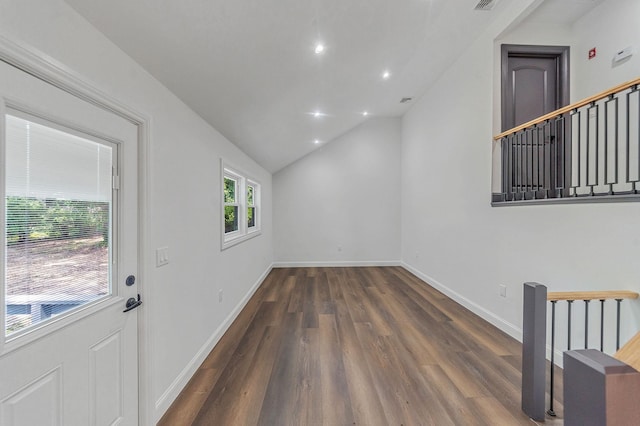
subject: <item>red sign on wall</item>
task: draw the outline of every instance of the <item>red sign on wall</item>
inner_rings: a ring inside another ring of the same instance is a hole
[[[590,60],[596,57],[596,48],[594,47],[590,49],[588,53],[588,59]]]

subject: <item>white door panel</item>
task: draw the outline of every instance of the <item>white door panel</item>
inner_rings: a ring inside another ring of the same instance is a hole
[[[109,273],[110,291],[101,297],[71,309],[60,311],[56,301],[47,300],[47,319],[40,323],[30,323],[25,329],[7,335],[5,327],[9,310],[6,292],[6,267],[2,264],[0,300],[2,323],[0,338],[0,425],[136,425],[138,420],[137,309],[124,313],[125,301],[138,295],[138,282],[130,286],[124,285],[128,275],[137,276],[137,217],[137,146],[138,130],[136,125],[121,117],[53,86],[0,61],[0,132],[4,138],[6,128],[4,115],[8,114],[100,144],[111,147],[116,154],[113,159],[115,180],[111,203],[111,234],[108,240],[110,255]],[[24,306],[31,312],[37,301],[48,297],[30,293]],[[5,194],[5,140],[0,153],[3,163],[0,185]],[[1,257],[6,259],[8,239],[2,229]],[[68,164],[69,170],[77,172],[86,164]],[[2,221],[5,225],[5,195],[1,199]]]

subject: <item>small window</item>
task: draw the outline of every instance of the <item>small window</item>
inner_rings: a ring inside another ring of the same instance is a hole
[[[247,239],[260,234],[260,186],[258,182],[249,178],[243,173],[229,167],[222,163],[223,203],[223,225],[222,250]]]

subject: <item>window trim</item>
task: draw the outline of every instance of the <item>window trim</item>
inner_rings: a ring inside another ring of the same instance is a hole
[[[220,194],[221,206],[220,210],[221,218],[220,222],[221,240],[221,251],[262,234],[261,233],[261,207],[260,193],[261,187],[259,182],[237,168],[230,165],[223,159],[221,159],[220,166]],[[225,231],[225,207],[228,205],[238,205],[238,230],[227,233]],[[226,203],[224,192],[224,188],[225,178],[230,178],[236,180],[236,203],[232,204]],[[256,209],[255,224],[253,227],[248,227],[248,217],[247,186],[251,185],[254,189],[253,197],[254,201],[253,205]]]

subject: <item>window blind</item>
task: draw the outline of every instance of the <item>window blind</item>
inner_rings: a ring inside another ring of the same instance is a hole
[[[112,188],[112,176],[114,148],[65,131],[23,118],[7,115],[5,119],[5,182],[5,241],[6,245],[4,290],[6,307],[5,336],[26,330],[30,327],[111,293],[110,276]]]

